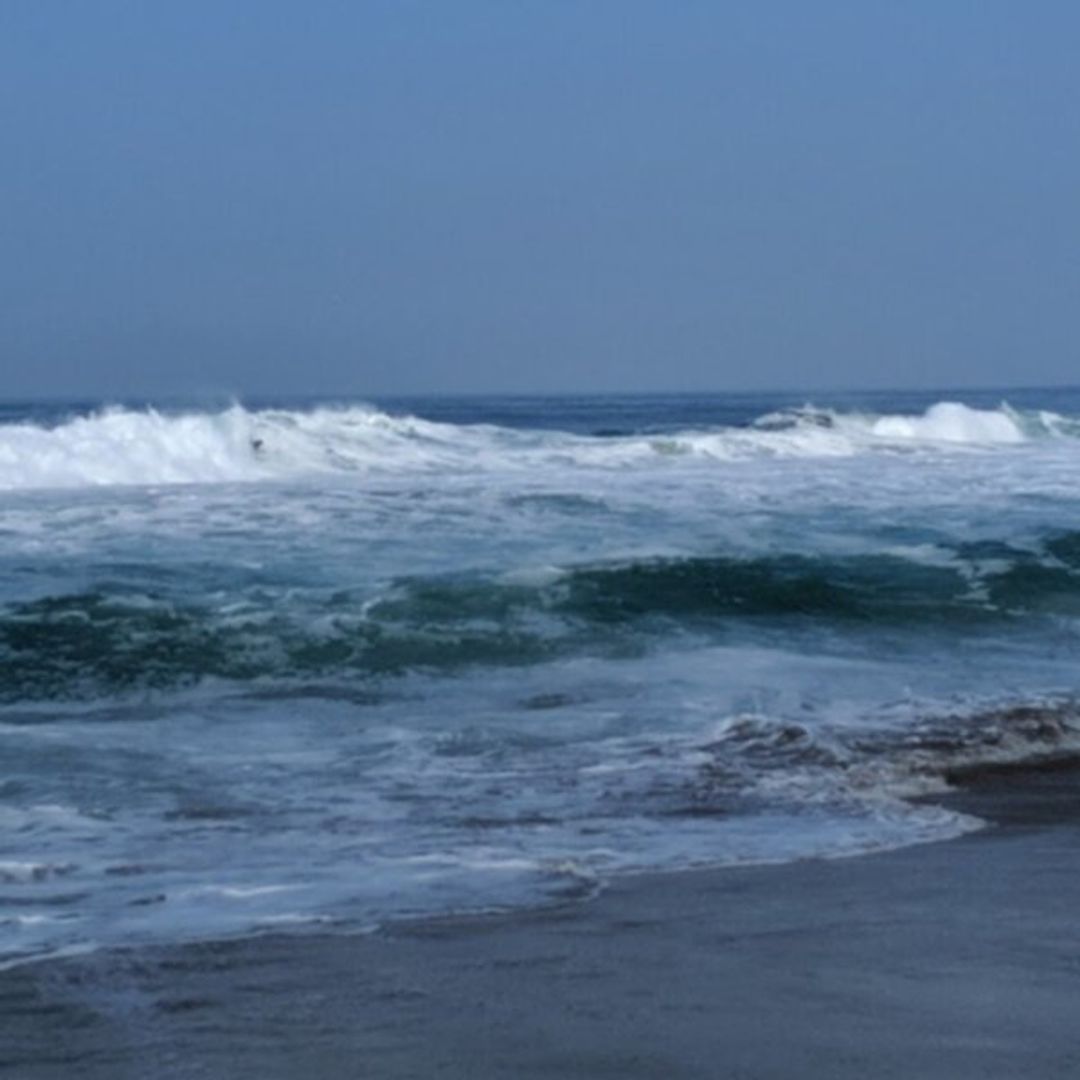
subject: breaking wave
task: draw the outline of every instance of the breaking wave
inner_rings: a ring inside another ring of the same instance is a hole
[[[470,667],[530,665],[584,651],[611,656],[630,655],[677,629],[714,634],[734,625],[821,620],[836,628],[960,629],[996,626],[1015,618],[1073,618],[1080,614],[1080,532],[1052,534],[1031,550],[997,542],[942,547],[937,564],[890,555],[841,556],[784,554],[744,558],[726,556],[650,559],[569,566],[535,582],[467,575],[401,578],[376,596],[350,591],[263,590],[199,598],[188,590],[143,592],[114,587],[11,603],[0,609],[0,701],[68,699],[190,685],[205,679],[236,681],[396,676],[409,671],[448,672]]]
[[[674,457],[738,460],[766,457],[826,457],[901,449],[1011,446],[1039,439],[1080,437],[1080,421],[1048,411],[1018,411],[1005,404],[996,409],[977,409],[953,402],[939,402],[920,415],[882,415],[804,408],[769,414],[744,427],[721,426],[657,435],[649,432],[593,435],[435,422],[412,416],[390,414],[369,406],[250,410],[238,405],[215,412],[170,413],[116,408],[71,418],[52,426],[26,422],[0,424],[0,490],[266,481],[321,473],[432,470],[532,469],[546,465],[617,468],[669,462]]]

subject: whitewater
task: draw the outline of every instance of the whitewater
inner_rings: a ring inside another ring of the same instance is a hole
[[[378,402],[4,403],[0,416],[0,966],[93,947],[313,928],[358,932],[394,918],[586,898],[620,873],[857,854],[954,836],[983,824],[925,801],[968,765],[1062,758],[1080,752],[1076,653],[1080,596],[1080,391],[1037,390],[940,395],[669,395],[592,398],[446,398]]]
[[[787,457],[844,456],[917,447],[1014,445],[1041,438],[1078,437],[1080,423],[1046,409],[1021,413],[1004,404],[996,409],[975,409],[956,402],[937,402],[920,415],[845,414],[806,406],[763,415],[747,427],[648,434],[612,434],[602,438],[548,431],[541,436],[495,425],[438,423],[411,416],[394,416],[373,407],[318,407],[303,411],[279,409],[248,410],[237,404],[217,411],[170,414],[151,408],[135,410],[116,407],[60,419],[54,425],[17,421],[0,426],[0,490],[97,486],[254,482],[347,472],[540,469],[566,464],[602,469],[647,465],[659,456],[680,455],[723,461],[772,456]]]

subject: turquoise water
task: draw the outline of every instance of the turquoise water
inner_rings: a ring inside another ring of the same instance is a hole
[[[1073,746],[1080,579],[1080,392],[1035,390],[976,394],[453,399],[400,401],[3,405],[0,409],[0,964],[66,950],[327,924],[355,930],[396,916],[524,904],[589,893],[620,872],[856,853],[954,835],[979,823],[903,797],[940,788],[956,764],[1064,752]]]

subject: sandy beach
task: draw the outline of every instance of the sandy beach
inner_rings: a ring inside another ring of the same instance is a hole
[[[1080,1074],[1080,943],[1076,914],[1080,907],[1080,783],[1072,770],[1052,769],[974,776],[952,802],[995,823],[963,839],[859,858],[626,879],[593,901],[522,914],[400,924],[370,936],[284,936],[138,952],[109,952],[15,969],[0,976],[0,1074],[21,1080],[187,1078],[405,1077],[696,1078],[880,1077],[961,1078],[1072,1077]]]

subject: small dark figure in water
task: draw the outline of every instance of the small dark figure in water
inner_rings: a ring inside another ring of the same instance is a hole
[[[252,438],[250,441],[253,453],[257,456],[261,455],[264,445],[264,440],[260,438]]]

